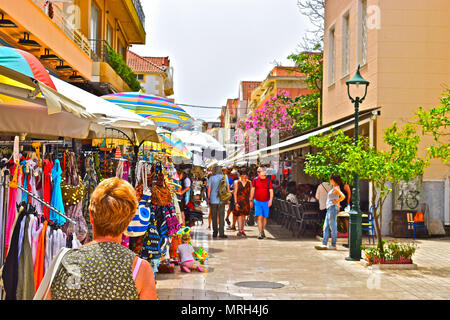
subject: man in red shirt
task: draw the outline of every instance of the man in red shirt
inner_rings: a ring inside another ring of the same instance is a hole
[[[273,189],[272,182],[266,175],[267,169],[262,167],[257,168],[258,177],[254,179],[252,183],[252,187],[250,197],[250,206],[255,208],[255,217],[257,217],[257,221],[259,232],[258,239],[262,239],[266,237],[264,231],[266,225],[269,214],[269,209],[272,205],[273,195]]]

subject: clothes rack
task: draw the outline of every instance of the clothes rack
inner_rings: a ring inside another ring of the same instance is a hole
[[[24,141],[19,141],[19,145],[31,145],[34,143],[39,143],[49,145],[66,145],[71,146],[72,144],[72,142],[71,141],[59,140],[26,140]],[[0,141],[0,145],[14,145],[14,141]]]
[[[49,204],[45,202],[41,199],[27,190],[20,186],[18,186],[18,188],[42,204],[48,207],[48,208],[56,213],[61,216],[65,218],[73,224],[76,225],[76,222],[70,218],[63,214],[55,208]]]

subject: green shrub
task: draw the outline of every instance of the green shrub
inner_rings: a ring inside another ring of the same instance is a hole
[[[107,47],[108,53],[108,62],[110,65],[122,79],[133,91],[137,91],[141,90],[140,83],[136,80],[136,75],[126,63],[123,59],[122,56],[117,53],[111,48],[109,46]]]
[[[365,260],[370,264],[373,264],[375,260],[380,260],[385,259],[386,262],[393,261],[397,261],[401,259],[411,259],[415,252],[417,247],[415,243],[400,243],[396,241],[392,241],[387,244],[387,246],[382,249],[378,246],[374,247],[369,247],[361,246],[361,248],[364,252],[365,256]]]

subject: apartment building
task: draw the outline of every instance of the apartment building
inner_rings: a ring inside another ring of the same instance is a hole
[[[354,113],[354,107],[348,97],[345,82],[351,78],[360,64],[360,73],[370,83],[365,101],[359,106],[362,111],[379,107],[380,115],[361,124],[360,131],[364,131],[377,149],[383,150],[386,146],[383,137],[384,130],[396,121],[400,126],[410,121],[420,105],[426,109],[439,105],[439,99],[445,87],[450,86],[450,0],[394,0],[326,0],[325,5],[324,70],[323,95],[323,124],[331,123]],[[430,219],[438,220],[446,224],[450,224],[449,208],[445,198],[450,198],[448,183],[449,169],[437,160],[433,160],[424,173],[419,200],[430,206]],[[386,202],[383,223],[383,234],[389,234],[392,210],[398,209],[398,193],[394,192]],[[431,138],[422,138],[418,155],[424,156],[426,147],[432,142]]]
[[[112,62],[115,53],[121,56],[126,64],[128,47],[134,44],[145,44],[145,18],[141,4],[139,0],[55,0],[51,1],[37,0],[0,0],[0,12],[5,23],[0,23],[0,44],[15,47],[29,52],[38,58],[50,72],[62,79],[71,82],[84,89],[99,95],[120,91],[131,91],[129,84],[119,75]]]

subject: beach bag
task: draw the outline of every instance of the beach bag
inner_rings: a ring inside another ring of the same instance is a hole
[[[162,206],[167,206],[171,204],[173,200],[172,197],[171,193],[165,182],[164,176],[161,172],[158,176],[158,179],[156,183],[152,188],[152,203],[153,205]]]
[[[219,198],[221,202],[225,202],[229,201],[232,196],[232,193],[228,191],[226,179],[225,181],[225,176],[223,176],[223,177],[219,184]]]
[[[150,221],[150,209],[149,205],[151,198],[151,194],[147,192],[144,192],[142,198],[139,202],[137,210],[135,215],[126,230],[125,235],[129,237],[138,237],[144,235],[148,228]]]

